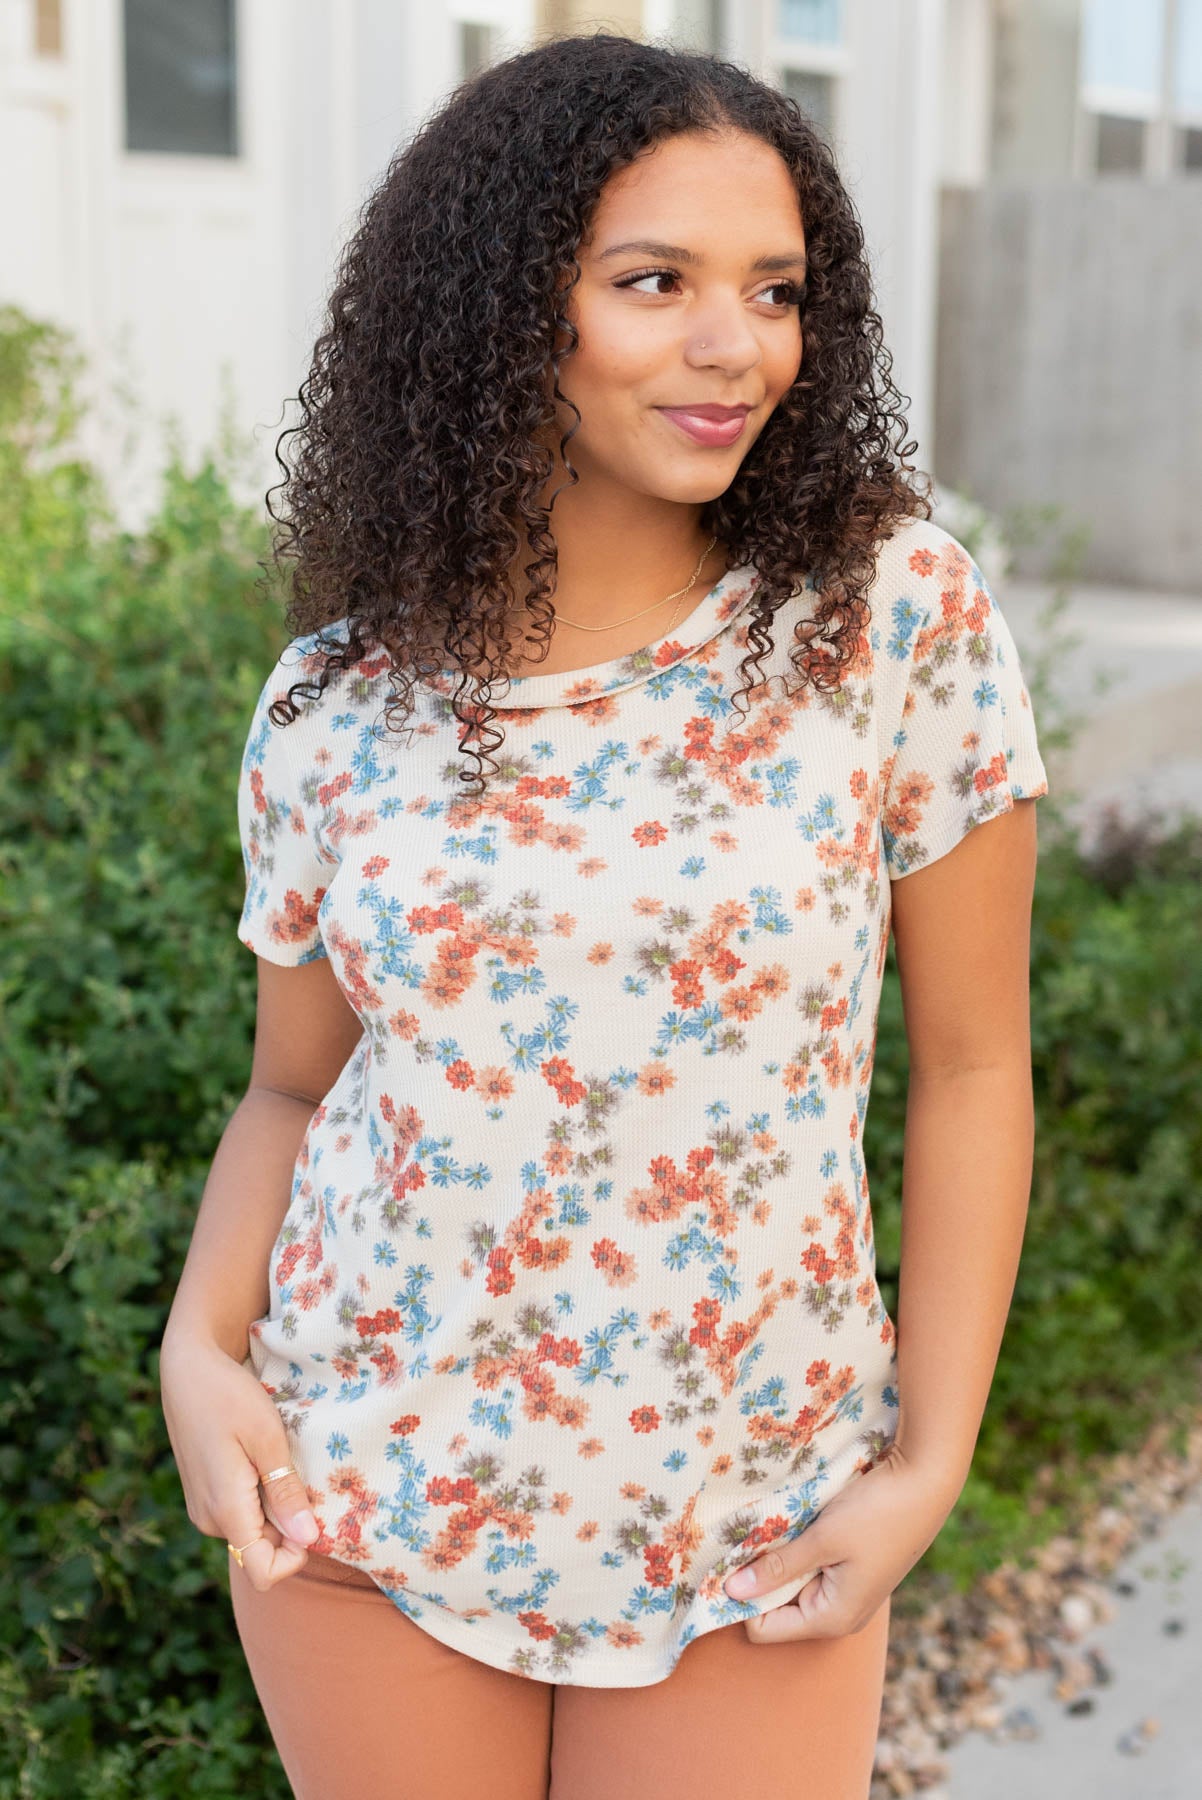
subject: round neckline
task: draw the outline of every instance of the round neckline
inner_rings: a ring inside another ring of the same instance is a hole
[[[510,677],[504,695],[489,697],[489,707],[496,710],[539,710],[553,706],[584,705],[635,686],[678,665],[721,634],[748,605],[759,582],[753,563],[744,563],[723,574],[674,631],[636,649],[602,661],[569,670]],[[425,684],[443,693],[452,693],[458,672],[446,669]]]

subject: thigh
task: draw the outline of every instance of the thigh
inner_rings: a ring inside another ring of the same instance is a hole
[[[449,1800],[450,1796],[487,1793],[491,1800],[547,1800],[552,1693],[548,1684],[492,1667],[445,1646],[408,1618],[364,1572],[310,1554],[302,1570],[263,1593],[255,1589],[246,1573],[230,1558],[230,1595],[235,1622],[257,1693],[295,1800]]]
[[[695,1800],[698,1794],[733,1800],[868,1800],[882,1703],[891,1602],[889,1598],[860,1632],[834,1639],[758,1644],[749,1639],[741,1622],[713,1630],[688,1644],[670,1677],[642,1688],[557,1687],[554,1700],[550,1800]]]

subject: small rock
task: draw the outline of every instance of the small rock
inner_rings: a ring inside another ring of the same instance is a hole
[[[1071,1640],[1081,1637],[1090,1630],[1094,1622],[1093,1609],[1088,1600],[1078,1594],[1069,1594],[1060,1602],[1059,1615],[1063,1628]]]
[[[1094,1684],[1094,1671],[1092,1663],[1084,1657],[1070,1656],[1063,1660],[1060,1671],[1060,1677],[1055,1686],[1055,1697],[1062,1702],[1071,1701],[1084,1688]]]
[[[981,1706],[974,1712],[969,1715],[968,1724],[983,1733],[995,1734],[1000,1731],[1003,1715],[1001,1707],[995,1701]]]
[[[1024,1569],[1003,1561],[961,1594],[934,1580],[924,1605],[895,1609],[878,1737],[878,1760],[868,1800],[942,1800],[939,1756],[970,1730],[994,1736],[1042,1736],[1037,1719],[1023,1707],[1006,1718],[1006,1704],[995,1689],[995,1678],[1027,1669],[1049,1670],[1048,1692],[1057,1681],[1068,1711],[1087,1716],[1096,1706],[1085,1686],[1114,1680],[1106,1655],[1072,1639],[1121,1613],[1117,1598],[1139,1595],[1145,1588],[1142,1563],[1115,1579],[1119,1560],[1138,1549],[1140,1535],[1154,1539],[1182,1495],[1202,1485],[1202,1410],[1190,1429],[1185,1458],[1159,1425],[1138,1450],[1108,1459],[1105,1504],[1097,1513],[1033,1551]],[[1138,1756],[1158,1728],[1156,1720],[1142,1720],[1125,1732],[1118,1746],[1126,1754]],[[1190,1620],[1168,1609],[1180,1597],[1169,1592],[1162,1611],[1164,1635],[1178,1638]],[[1059,1504],[1058,1473],[1048,1468],[1036,1484]],[[1145,1558],[1148,1580],[1161,1580],[1154,1553]]]
[[[965,1687],[965,1676],[956,1668],[949,1668],[938,1671],[935,1680],[935,1689],[942,1700],[956,1700],[962,1697]]]
[[[1160,1720],[1153,1718],[1146,1718],[1121,1735],[1117,1742],[1117,1747],[1123,1754],[1134,1755],[1142,1754],[1148,1744],[1160,1731]]]
[[[1002,1728],[1005,1735],[1017,1741],[1033,1741],[1041,1736],[1041,1728],[1038,1720],[1029,1707],[1021,1706],[1013,1709],[1005,1715]]]

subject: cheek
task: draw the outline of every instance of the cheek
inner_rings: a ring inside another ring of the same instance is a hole
[[[793,385],[801,371],[804,358],[804,334],[799,329],[792,337],[788,345],[775,346],[769,367],[769,381],[778,398]]]
[[[583,339],[577,353],[562,367],[560,381],[561,391],[574,402],[583,416],[582,431],[589,427],[610,430],[635,422],[646,403],[646,396],[655,394],[656,366],[628,343],[601,340],[594,336],[586,349]]]
[[[644,385],[653,386],[661,376],[666,363],[679,356],[679,347],[667,323],[667,315],[625,307],[598,307],[584,314],[580,324],[580,346],[576,357],[583,376],[595,390],[610,389],[614,400],[620,400],[622,389],[636,392]]]

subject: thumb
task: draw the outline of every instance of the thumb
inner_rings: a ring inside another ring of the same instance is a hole
[[[286,1439],[281,1433],[279,1444],[266,1456],[256,1453],[254,1459],[259,1475],[264,1511],[285,1537],[306,1547],[321,1536],[321,1528],[309,1505],[307,1491],[299,1475],[293,1470],[270,1481],[263,1480],[266,1475],[289,1464],[289,1447]],[[258,1445],[255,1452],[260,1452],[263,1447]]]
[[[753,1559],[741,1565],[724,1579],[723,1588],[728,1597],[776,1606],[792,1599],[821,1570],[824,1533],[820,1542],[817,1521],[797,1538],[767,1549]]]

